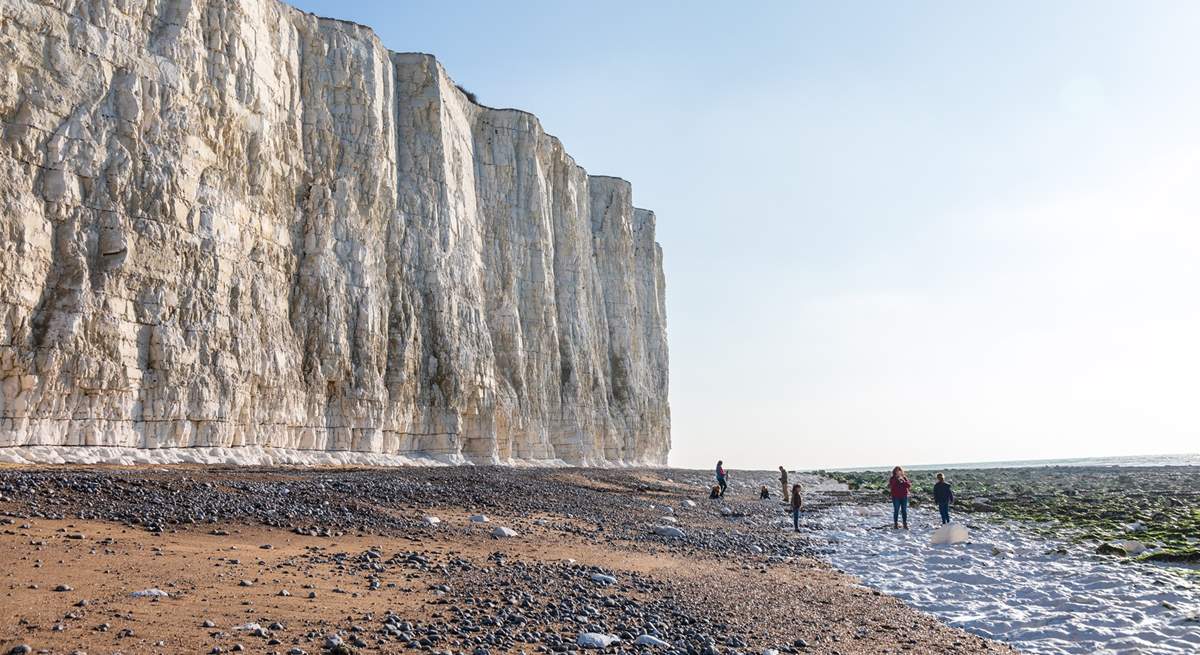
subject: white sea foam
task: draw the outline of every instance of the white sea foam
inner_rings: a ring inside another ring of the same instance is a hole
[[[1013,523],[1002,524],[967,517],[970,542],[944,546],[930,546],[930,536],[940,522],[934,509],[910,508],[911,531],[891,529],[891,504],[880,503],[877,508],[838,505],[809,514],[814,542],[828,544],[826,556],[837,567],[860,578],[868,586],[888,593],[953,625],[979,635],[1009,643],[1023,652],[1039,654],[1138,655],[1193,655],[1200,652],[1200,586],[1178,571],[1143,563],[1124,562],[1090,553],[1085,547],[1050,542]],[[1059,546],[1067,548],[1067,554],[1058,553]]]

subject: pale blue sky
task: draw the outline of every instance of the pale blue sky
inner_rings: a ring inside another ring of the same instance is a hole
[[[897,2],[301,2],[298,8],[371,25],[391,50],[431,52],[485,104],[532,110],[589,172],[631,179],[637,205],[655,210],[666,259],[674,442],[671,464],[705,468],[721,457],[732,468],[852,466],[1197,451],[1200,429],[1200,3],[1144,2]]]

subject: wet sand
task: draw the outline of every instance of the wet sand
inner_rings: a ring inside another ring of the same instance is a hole
[[[964,633],[869,589],[813,558],[806,538],[782,530],[758,533],[737,521],[738,515],[782,515],[783,507],[748,497],[711,504],[694,485],[675,484],[673,471],[518,470],[497,468],[326,469],[72,468],[32,469],[0,468],[0,585],[0,654],[20,644],[49,653],[369,652],[518,653],[578,651],[578,634],[591,631],[621,637],[604,652],[731,653],[957,653],[1012,652],[1005,646]],[[678,527],[687,534],[679,540],[652,534],[660,526]],[[634,645],[642,635],[651,635],[671,646]],[[492,537],[499,525],[519,532],[515,538]],[[160,589],[166,597],[132,597],[134,591]],[[426,515],[442,519],[436,528],[423,523]],[[487,514],[488,523],[470,522],[475,513]]]

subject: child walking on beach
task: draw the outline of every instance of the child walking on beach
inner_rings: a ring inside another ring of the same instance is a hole
[[[720,488],[720,497],[723,497],[727,488],[727,473],[723,466],[723,461],[718,461],[716,467],[716,477],[718,485]]]
[[[936,474],[936,482],[933,488],[933,492],[934,498],[939,510],[942,525],[950,523],[949,506],[953,501],[953,493],[950,484],[945,481],[944,474],[940,472]]]
[[[790,497],[792,517],[795,531],[799,533],[798,521],[799,523],[799,516],[802,504],[801,495],[801,485],[797,483],[792,485]]]
[[[896,466],[889,481],[889,489],[893,504],[893,515],[894,529],[900,529],[899,521],[902,515],[904,529],[908,529],[907,518],[907,513],[911,483],[900,466]]]

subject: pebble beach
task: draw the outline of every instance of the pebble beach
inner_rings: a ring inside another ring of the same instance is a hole
[[[708,501],[704,473],[691,471],[414,467],[398,468],[26,467],[0,467],[0,653],[396,653],[659,653],[705,655],[752,653],[1004,653],[1011,647],[946,623],[836,568],[813,535],[779,528],[785,509],[777,501],[759,501],[749,489],[750,477],[736,478],[728,498]]]

